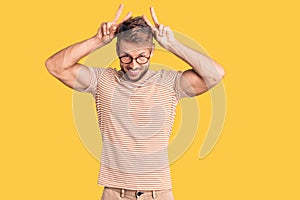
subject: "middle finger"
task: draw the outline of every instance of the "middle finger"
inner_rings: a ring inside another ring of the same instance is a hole
[[[122,19],[120,23],[124,22],[125,21],[131,17],[132,13],[133,12],[128,12],[126,16]]]

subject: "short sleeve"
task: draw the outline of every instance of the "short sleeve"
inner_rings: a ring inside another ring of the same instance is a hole
[[[90,83],[88,87],[87,88],[82,90],[78,90],[79,92],[83,92],[90,93],[94,95],[95,95],[95,93],[97,86],[99,77],[101,76],[105,69],[106,68],[98,68],[88,67],[89,70],[91,75]]]
[[[182,71],[175,71],[174,89],[176,94],[177,99],[179,100],[183,98],[190,97],[192,96],[190,96],[186,93],[185,92],[181,87],[181,84],[180,83],[183,73]]]

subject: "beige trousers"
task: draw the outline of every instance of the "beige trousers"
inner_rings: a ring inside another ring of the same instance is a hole
[[[171,189],[167,190],[165,190],[143,191],[130,190],[117,188],[104,187],[101,200],[174,200],[172,191]]]

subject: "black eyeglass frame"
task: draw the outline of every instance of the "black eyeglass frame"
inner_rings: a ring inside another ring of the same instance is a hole
[[[148,57],[146,56],[141,55],[137,57],[135,57],[135,58],[130,55],[127,54],[119,57],[120,62],[124,64],[129,64],[133,62],[134,59],[138,64],[139,64],[141,65],[147,63],[149,60],[151,56],[152,50],[150,50],[150,53]],[[141,58],[139,57],[147,58],[146,62],[144,62],[140,63],[138,60],[138,58]],[[123,62],[122,59],[124,57],[129,57],[130,59],[130,61],[128,62]]]

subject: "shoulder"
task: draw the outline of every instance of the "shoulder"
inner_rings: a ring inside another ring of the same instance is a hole
[[[97,75],[101,75],[103,72],[108,72],[114,70],[112,68],[108,68],[96,67],[88,67],[89,70],[93,73]]]
[[[95,79],[97,80],[104,75],[111,75],[115,74],[116,70],[115,68],[110,68],[112,67],[107,68],[95,67],[89,67],[87,68],[91,71],[90,72],[94,78]]]
[[[162,69],[154,72],[156,78],[158,78],[165,82],[173,82],[177,79],[179,75],[183,74],[182,73],[181,71],[171,70],[166,69]]]
[[[174,91],[178,100],[185,97],[190,97],[189,95],[185,93],[185,92],[181,87],[181,83],[180,85],[181,79],[181,78],[184,72],[183,71],[171,70],[167,70],[163,69],[156,72],[156,77],[160,77],[160,83],[165,86],[169,88],[172,88]]]

